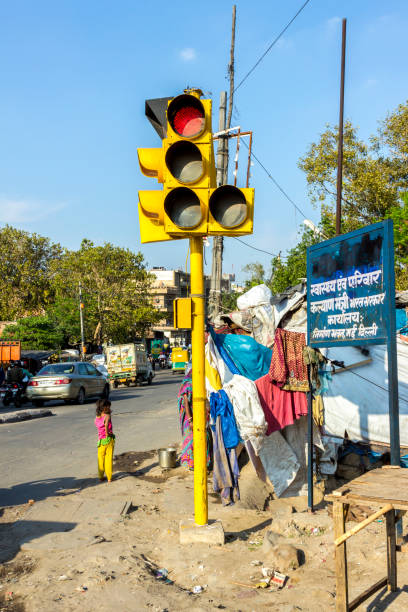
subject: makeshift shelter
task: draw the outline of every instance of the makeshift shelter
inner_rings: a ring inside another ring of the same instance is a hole
[[[274,297],[265,285],[256,286],[238,299],[239,311],[219,316],[206,346],[206,380],[208,397],[223,388],[231,402],[240,435],[256,471],[261,479],[269,478],[277,496],[290,496],[306,493],[306,476],[307,428],[304,408],[306,393],[291,391],[289,396],[276,385],[270,386],[271,378],[268,362],[273,353],[264,351],[273,347],[275,337],[290,332],[306,337],[307,323],[306,284],[302,283]],[[320,350],[328,365],[321,364],[319,374],[323,384],[313,408],[315,424],[314,444],[320,448],[320,468],[322,473],[331,474],[336,470],[337,450],[345,438],[353,441],[389,446],[388,386],[386,345],[371,345],[359,347],[339,347]],[[401,447],[408,446],[408,349],[407,322],[408,292],[399,292],[396,297],[396,314],[398,334],[397,343]],[[344,363],[344,368],[336,367],[332,375],[330,366],[331,362]],[[221,333],[216,335],[217,323]],[[262,379],[266,389],[262,392]],[[275,428],[273,419],[279,423]]]

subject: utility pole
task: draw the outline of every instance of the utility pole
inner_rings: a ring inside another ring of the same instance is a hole
[[[212,268],[210,292],[210,315],[213,320],[219,314],[220,308],[220,279],[222,275],[223,236],[215,236],[213,239],[212,262]],[[228,135],[226,134],[219,138],[217,150],[217,186],[221,186],[224,182],[225,167],[228,167]],[[220,96],[219,119],[218,131],[224,131],[226,123],[227,92],[223,91]]]
[[[81,361],[84,361],[85,357],[85,351],[84,324],[84,304],[82,298],[82,285],[80,280],[79,283],[79,306],[80,318],[81,340],[81,349],[80,353]]]
[[[212,320],[218,315],[221,309],[222,260],[223,258],[223,236],[214,236],[213,240],[212,269],[210,299]],[[232,14],[231,49],[230,50],[230,62],[228,66],[230,85],[230,90],[227,120],[225,119],[226,109],[226,92],[221,92],[219,118],[219,131],[223,131],[230,128],[233,105],[234,79],[235,25],[236,27],[236,5],[233,5]],[[220,138],[217,151],[217,186],[223,185],[228,183],[228,154],[229,150],[228,141],[228,135],[226,134]]]
[[[341,64],[340,96],[339,124],[338,143],[337,177],[337,189],[336,212],[336,235],[341,235],[341,215],[342,193],[343,163],[343,130],[344,108],[344,92],[345,70],[345,60],[346,38],[346,20],[345,17],[342,21],[342,41]]]

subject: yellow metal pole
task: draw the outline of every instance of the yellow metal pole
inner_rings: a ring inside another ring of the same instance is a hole
[[[200,525],[206,525],[208,521],[207,468],[206,429],[206,407],[205,374],[204,331],[205,294],[204,287],[203,258],[203,237],[191,237],[190,242],[191,281],[192,315],[192,364],[193,370],[192,375],[193,397],[193,436],[194,458],[194,496],[195,524]]]

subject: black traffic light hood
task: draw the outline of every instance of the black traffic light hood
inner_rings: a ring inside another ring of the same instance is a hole
[[[166,113],[169,101],[173,99],[173,97],[167,97],[163,98],[151,99],[145,101],[145,114],[148,119],[151,123],[156,131],[159,135],[161,139],[166,138],[167,134],[167,122]]]

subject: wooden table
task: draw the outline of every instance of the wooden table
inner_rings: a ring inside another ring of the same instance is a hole
[[[386,586],[390,592],[397,590],[396,531],[396,516],[395,511],[408,511],[408,470],[397,466],[384,466],[383,468],[370,471],[336,490],[324,499],[333,502],[333,514],[335,541],[336,589],[336,612],[350,612],[354,610],[377,591]],[[362,529],[382,515],[386,516],[387,566],[387,575],[369,588],[349,603],[348,596],[347,561],[347,552],[346,545],[347,539]],[[347,513],[350,506],[361,504],[375,507],[377,511],[369,517],[346,532],[345,527]]]

